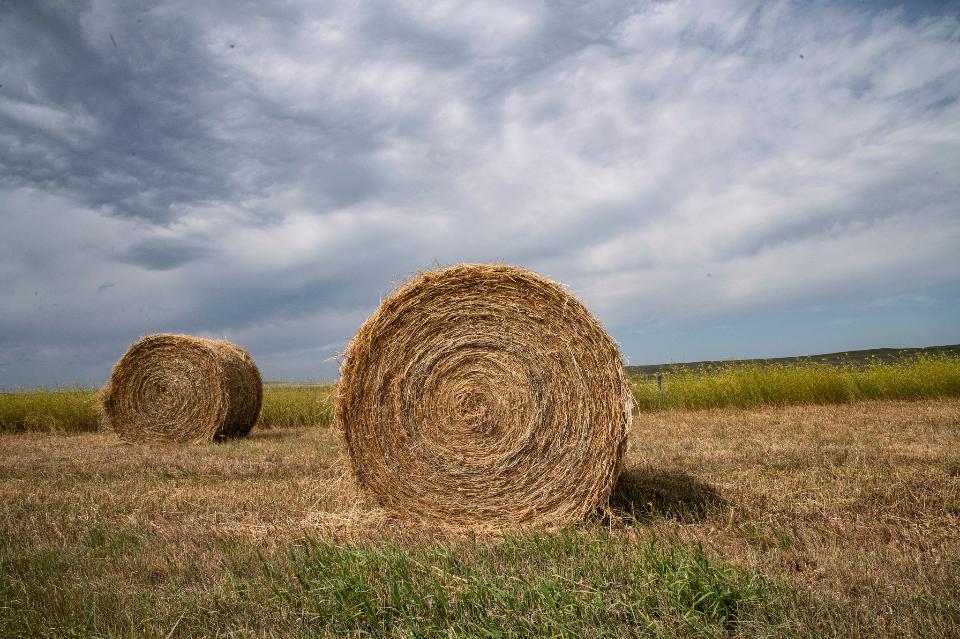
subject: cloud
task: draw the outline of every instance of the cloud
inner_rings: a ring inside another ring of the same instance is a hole
[[[0,8],[0,279],[7,292],[0,324],[0,385],[101,380],[131,339],[156,329],[235,337],[250,346],[268,377],[331,377],[337,368],[327,360],[399,279],[437,263],[502,260],[532,267],[571,286],[614,332],[634,361],[676,356],[658,344],[658,326],[675,326],[705,336],[692,357],[760,354],[712,329],[820,307],[846,318],[850,307],[900,312],[919,296],[954,300],[960,279],[956,248],[960,243],[960,72],[958,15],[932,3],[896,6],[795,2],[523,4],[436,2],[246,4],[169,2],[146,5],[101,0],[76,3],[30,2]],[[811,323],[782,346],[797,353],[820,348]],[[862,340],[912,339],[924,333],[896,333],[891,326],[862,332]],[[946,325],[956,305],[936,305],[936,326]],[[931,336],[950,335],[921,317]]]
[[[136,242],[119,258],[122,261],[138,265],[148,270],[167,270],[176,268],[187,263],[203,259],[214,253],[210,248],[192,241],[175,238],[150,238]]]

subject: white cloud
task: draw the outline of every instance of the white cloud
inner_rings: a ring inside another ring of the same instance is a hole
[[[72,111],[24,101],[0,97],[0,116],[6,116],[20,125],[38,130],[45,134],[59,139],[70,145],[77,145],[84,138],[94,135],[98,129],[96,120],[83,110]]]

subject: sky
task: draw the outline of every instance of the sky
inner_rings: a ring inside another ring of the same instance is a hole
[[[266,379],[335,379],[338,353],[393,287],[422,270],[466,261],[519,264],[561,282],[596,314],[632,364],[809,354],[863,348],[960,343],[960,4],[912,2],[466,2],[159,1],[0,0],[0,388],[102,383],[132,340],[158,330],[231,339],[250,351]]]

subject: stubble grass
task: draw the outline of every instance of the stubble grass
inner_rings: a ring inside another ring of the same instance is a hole
[[[596,519],[574,529],[514,535],[473,536],[391,519],[352,486],[337,440],[329,428],[256,430],[246,440],[190,447],[120,445],[111,434],[24,433],[0,436],[0,635],[5,636],[530,636],[880,636],[954,637],[960,628],[960,400],[939,399],[910,402],[872,401],[840,405],[655,412],[637,415],[624,472],[615,492],[612,517]]]

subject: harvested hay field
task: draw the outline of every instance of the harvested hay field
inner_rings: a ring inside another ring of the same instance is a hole
[[[240,347],[227,341],[207,339],[183,335],[153,334],[136,341],[117,363],[101,397],[101,413],[105,428],[114,430],[124,441],[179,442],[197,443],[245,436],[255,425],[261,410],[263,387],[259,371],[250,356]]]
[[[957,637],[960,623],[960,399],[861,402],[842,405],[662,412],[638,416],[630,435],[622,473],[611,502],[617,519],[515,536],[472,535],[396,520],[354,487],[337,434],[329,428],[255,430],[247,438],[214,445],[169,448],[162,457],[147,448],[122,444],[111,434],[5,434],[0,441],[0,636],[274,637],[357,636],[748,636]]]
[[[559,285],[525,269],[501,265],[465,264],[423,273],[397,289],[362,326],[346,350],[337,387],[335,414],[356,481],[391,512],[411,518],[451,526],[520,527],[574,523],[606,506],[619,468],[631,417],[632,395],[616,345],[585,307]]]

